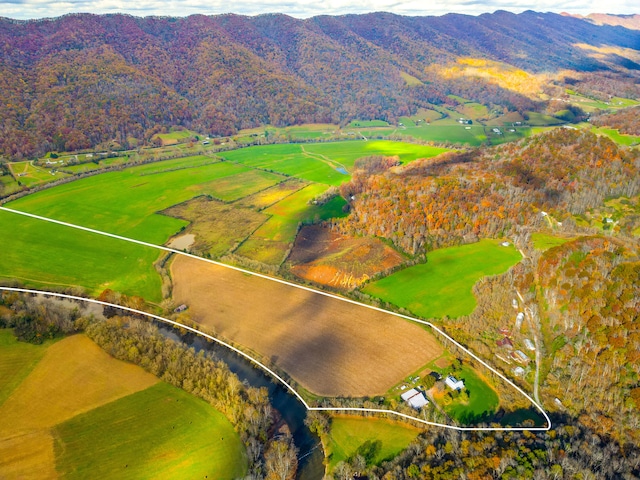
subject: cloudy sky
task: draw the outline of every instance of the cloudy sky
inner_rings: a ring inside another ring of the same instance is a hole
[[[637,0],[566,0],[560,3],[553,0],[342,0],[309,1],[305,0],[234,0],[172,0],[166,1],[154,0],[0,0],[0,16],[19,19],[54,17],[68,13],[85,12],[101,14],[106,13],[127,13],[139,16],[157,15],[170,16],[184,16],[197,13],[206,14],[234,13],[250,15],[274,12],[282,13],[301,18],[324,14],[339,14],[384,11],[405,15],[441,15],[449,12],[464,13],[474,15],[501,9],[518,13],[527,10],[559,12],[565,11],[578,14],[599,13],[612,13],[617,14],[640,13]]]

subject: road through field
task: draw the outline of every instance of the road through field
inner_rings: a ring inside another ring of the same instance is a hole
[[[291,375],[296,381],[313,393],[325,396],[364,396],[382,394],[405,377],[442,354],[443,348],[435,338],[423,328],[395,316],[306,291],[184,256],[176,256],[171,268],[174,285],[173,295],[176,302],[189,304],[192,319],[213,330],[222,337],[249,348]]]

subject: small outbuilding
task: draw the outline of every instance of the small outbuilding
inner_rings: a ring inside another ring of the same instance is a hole
[[[400,396],[406,402],[413,408],[417,410],[421,409],[423,407],[429,403],[422,392],[416,389],[411,389]]]
[[[525,339],[524,342],[527,349],[531,351],[535,351],[535,346],[533,342],[529,339]]]
[[[183,304],[180,304],[174,311],[174,312],[179,313],[184,311],[188,309],[187,305]]]
[[[457,380],[454,376],[450,375],[445,379],[445,383],[450,389],[454,390],[459,391],[465,388],[464,381],[462,380]]]

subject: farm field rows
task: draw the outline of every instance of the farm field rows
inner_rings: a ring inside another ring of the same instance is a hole
[[[153,472],[154,476],[176,475],[176,467],[194,473],[211,473],[214,469],[224,473],[220,478],[230,478],[243,473],[245,468],[244,449],[239,438],[226,418],[202,401],[164,383],[140,368],[112,358],[84,335],[75,335],[54,343],[48,342],[38,346],[18,344],[10,330],[0,330],[0,371],[19,362],[30,367],[12,386],[4,382],[0,387],[0,396],[7,399],[0,406],[0,413],[4,419],[0,432],[0,477],[7,478],[84,478],[96,475],[100,478],[142,478]],[[216,434],[228,438],[227,444],[217,441]],[[180,428],[177,443],[173,427],[177,424]],[[180,408],[175,408],[179,400]]]
[[[365,286],[363,292],[409,310],[415,314],[425,318],[440,318],[446,316],[454,318],[471,313],[475,307],[476,302],[472,292],[473,285],[484,276],[502,273],[522,259],[520,253],[512,246],[502,247],[497,240],[484,239],[477,243],[434,250],[428,254],[427,263],[413,266]]]
[[[423,328],[394,316],[337,300],[182,256],[177,256],[171,267],[175,302],[189,304],[192,319],[230,340],[259,353],[260,357],[276,364],[312,393],[325,396],[358,396],[383,394],[401,378],[442,354],[442,347],[436,339]],[[409,355],[398,355],[399,350],[413,353]]]

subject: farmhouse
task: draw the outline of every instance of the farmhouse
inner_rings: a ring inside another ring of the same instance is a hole
[[[445,383],[450,389],[459,391],[465,388],[464,381],[462,380],[458,380],[454,377],[450,375],[445,379]]]
[[[183,304],[180,304],[174,311],[174,312],[179,313],[184,311],[188,309],[187,305]]]
[[[513,349],[513,344],[509,337],[505,336],[505,337],[501,339],[496,341],[497,346],[502,347],[509,349]]]
[[[413,408],[417,410],[421,409],[421,408],[429,403],[422,392],[416,389],[411,389],[401,395],[401,398],[409,404]]]
[[[522,377],[525,373],[525,371],[522,367],[518,366],[513,369],[513,371],[514,375]]]
[[[524,341],[525,345],[528,350],[533,351],[535,350],[535,346],[531,340],[529,339],[525,339]]]

